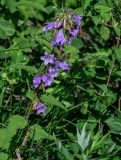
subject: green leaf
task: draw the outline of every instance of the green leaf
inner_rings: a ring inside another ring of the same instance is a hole
[[[9,130],[5,129],[0,129],[0,148],[4,149],[8,149],[10,145],[11,138],[12,138],[10,134],[9,135]]]
[[[35,95],[34,91],[30,90],[29,89],[26,95],[26,97],[30,99],[30,100],[34,100],[35,96]]]
[[[65,110],[66,110],[66,109],[62,103],[61,103],[51,95],[42,95],[40,99],[45,103],[50,104],[48,105],[53,105]]]
[[[105,4],[105,5],[100,3],[96,3],[94,6],[94,8],[97,12],[101,13],[99,12],[105,12],[106,13],[111,11],[111,8],[109,7]]]
[[[24,70],[31,73],[37,73],[37,70],[35,66],[29,66],[21,64],[17,64],[19,65],[14,65],[12,66],[18,69]]]
[[[89,144],[91,132],[90,131],[87,135],[86,132],[86,128],[85,130],[86,124],[87,123],[85,123],[82,129],[81,134],[80,133],[78,127],[77,128],[77,135],[78,143],[83,151],[86,149]]]
[[[57,146],[58,146],[57,150],[58,152],[58,156],[60,160],[74,160],[73,155],[69,152],[68,148],[66,148],[62,145],[60,141],[57,141]]]
[[[78,8],[75,10],[74,11],[75,14],[79,14],[83,16],[84,16],[83,9],[81,6],[80,8]]]
[[[40,19],[38,20],[44,21],[44,19],[43,14],[40,13],[42,12],[47,13],[48,15],[48,13],[47,9],[42,5],[44,5],[47,3],[43,1],[41,3],[41,0],[36,0],[36,4],[33,0],[22,0],[16,3],[18,4],[16,5],[18,9],[26,19],[31,18]]]
[[[19,8],[20,6],[23,7],[24,9],[26,8],[27,9],[28,8],[32,9],[32,8],[36,10],[39,10],[44,12],[47,13],[47,10],[42,5],[39,5],[41,1],[40,0],[38,0],[38,2],[35,3],[33,0],[21,0],[21,1],[17,2],[17,4]],[[26,7],[24,8],[24,7]],[[27,11],[26,12],[27,12]]]
[[[121,44],[119,47],[115,49],[115,51],[117,55],[117,56],[119,59],[120,61],[121,57]]]
[[[111,131],[120,132],[121,132],[121,119],[116,117],[111,117],[109,118],[105,121],[105,122],[111,130]]]
[[[13,115],[15,116],[11,116],[9,119],[9,122],[7,128],[0,129],[0,148],[7,149],[9,148],[10,144],[11,141],[13,136],[16,135],[17,129],[24,129],[26,127],[27,123],[27,121],[22,117],[18,115]]]
[[[102,91],[107,92],[107,85],[105,84],[100,84],[102,85],[97,85]]]
[[[116,75],[120,76],[121,78],[121,71],[116,71],[115,74]]]
[[[2,107],[3,99],[4,99],[5,89],[7,88],[2,88],[2,92],[0,94],[0,107]]]
[[[89,5],[90,7],[91,0],[84,0],[86,1],[82,1],[84,2],[83,7],[84,5],[84,10],[86,10]]]
[[[71,5],[75,6],[76,5],[76,1],[74,0],[66,0],[66,5],[71,6]]]
[[[62,145],[61,153],[65,156],[66,160],[74,160],[74,159],[70,152],[63,146]]]
[[[4,20],[0,20],[0,38],[7,38],[7,36],[11,36],[15,33],[15,29],[13,24],[11,22]],[[2,34],[1,32],[2,30]]]
[[[17,129],[24,129],[27,125],[27,120],[23,117],[19,115],[13,115],[15,116],[11,116],[9,119],[9,126],[14,128]]]
[[[69,145],[72,151],[76,154],[79,152],[79,145],[76,143],[69,143]]]
[[[100,30],[100,34],[101,36],[104,40],[108,40],[110,36],[110,31],[108,27],[104,26],[102,26]]]
[[[104,22],[108,22],[111,18],[111,17],[110,13],[106,13],[102,12],[100,14],[102,18],[103,21],[104,19]]]
[[[92,19],[95,25],[98,25],[99,24],[101,20],[100,16],[92,16]]]
[[[1,152],[0,153],[0,159],[3,160],[8,160],[8,156],[9,158],[8,154]]]
[[[101,138],[100,133],[101,132],[97,132],[97,133],[94,137],[92,145],[90,151],[91,152],[100,148],[103,146],[104,146],[104,144],[109,134],[109,133],[105,135]]]
[[[42,139],[48,139],[52,140],[54,138],[52,136],[45,131],[42,127],[37,124],[35,124],[29,128],[31,129],[30,137],[34,139],[34,141],[38,141]]]
[[[11,13],[13,13],[17,10],[16,7],[16,0],[6,0],[6,2],[5,2]]]
[[[10,55],[11,57],[10,52],[6,51],[8,50],[4,48],[5,47],[0,46],[0,59],[4,59],[10,57]]]

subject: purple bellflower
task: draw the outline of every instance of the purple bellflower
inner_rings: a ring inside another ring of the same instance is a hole
[[[57,77],[58,73],[58,69],[56,68],[49,67],[49,73],[50,77],[55,78],[53,77]]]
[[[48,65],[49,63],[52,64],[54,63],[54,54],[49,54],[46,52],[45,51],[45,55],[40,57],[40,59],[44,61],[44,65]]]
[[[67,71],[65,70],[69,70],[69,66],[68,63],[64,62],[56,61],[55,64],[56,68],[61,69]]]
[[[82,21],[82,16],[78,14],[73,14],[72,17],[73,21],[80,27],[81,19]]]
[[[76,37],[78,33],[80,28],[77,26],[77,28],[72,29],[69,34],[68,40],[68,44],[72,44],[71,43]]]
[[[56,22],[55,21],[54,28],[56,29],[60,28],[62,26],[62,22],[60,21]]]
[[[43,103],[39,102],[38,102],[36,106],[36,110],[37,114],[38,115],[42,113],[42,114],[45,113],[45,112],[47,108]]]
[[[44,26],[43,31],[47,32],[48,31],[54,28],[55,24],[55,22],[52,22],[48,23],[48,24]]]
[[[65,40],[64,34],[62,30],[59,30],[59,32],[57,32],[56,37],[53,39],[52,40],[51,45],[52,43],[52,47],[60,47],[64,46],[65,42],[66,44],[66,38]]]
[[[36,88],[40,85],[41,81],[41,79],[40,75],[36,75],[33,80],[33,86]]]
[[[51,75],[44,75],[42,76],[42,80],[44,83],[45,88],[47,86],[51,86],[52,82],[53,82],[50,76]]]
[[[73,13],[72,18],[75,23],[75,27],[69,32],[68,43],[69,44],[73,43],[72,42],[76,37],[77,36],[80,29],[80,25],[82,18],[82,16],[77,14],[74,14]]]
[[[53,22],[51,22],[44,26],[43,31],[47,32],[48,31],[55,28],[56,29],[60,28],[62,26],[62,22],[61,21],[55,22],[51,21]]]

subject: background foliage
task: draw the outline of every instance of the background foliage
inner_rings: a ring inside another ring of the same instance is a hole
[[[55,0],[1,0],[0,3],[0,158],[3,160],[27,159],[28,160],[49,160],[53,159],[64,160],[109,160],[107,159],[117,160],[121,160],[121,72],[121,47],[120,43],[121,23],[121,4],[120,0],[65,0],[61,1]],[[64,9],[71,9],[75,13],[83,15],[83,19],[80,32],[77,38],[73,41],[72,45],[66,46],[64,48],[68,61],[71,65],[71,70],[65,74],[63,71],[54,84],[44,92],[38,91],[38,99],[43,102],[48,106],[47,113],[43,116],[37,116],[35,112],[32,108],[35,102],[35,95],[32,83],[33,76],[38,73],[38,69],[42,70],[41,65],[40,56],[46,51],[50,51],[50,41],[51,33],[45,34],[42,29],[45,24],[49,22],[62,10],[62,5]]]

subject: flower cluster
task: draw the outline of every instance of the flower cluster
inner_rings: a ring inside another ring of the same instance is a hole
[[[38,88],[40,84],[44,84],[44,87],[51,86],[51,85],[53,82],[54,78],[56,78],[58,74],[59,70],[63,70],[65,71],[69,70],[69,66],[68,63],[59,61],[56,61],[54,57],[54,54],[49,54],[46,52],[45,51],[45,55],[40,57],[40,58],[43,62],[45,66],[49,65],[48,72],[49,73],[40,76],[39,73],[37,76],[36,74],[33,80],[33,84],[34,88]]]
[[[56,48],[56,47],[61,51],[66,44],[71,44],[74,39],[76,38],[80,29],[80,25],[82,18],[82,16],[75,14],[69,13],[69,17],[66,12],[64,14],[69,18],[64,19],[63,16],[65,17],[64,15],[59,19],[56,21],[55,22],[53,21],[44,26],[43,30],[47,33],[50,30],[54,30],[54,35],[52,38],[51,43],[52,49]],[[35,89],[39,87],[42,83],[44,87],[46,87],[51,86],[54,81],[54,77],[55,79],[58,75],[60,70],[67,71],[69,70],[69,64],[66,62],[64,62],[57,57],[54,56],[54,54],[50,54],[46,52],[45,52],[44,56],[42,56],[41,55],[40,60],[42,60],[44,65],[47,69],[46,68],[46,73],[42,75],[39,74],[35,75],[35,76],[33,80],[33,85]],[[36,106],[37,115],[38,114],[43,113],[46,111],[47,107],[43,104],[40,102],[38,102]],[[67,27],[63,24],[66,23],[67,25]]]
[[[68,26],[72,26],[70,28],[66,27],[68,28],[64,27],[63,23],[64,24],[64,22],[62,23],[61,21],[53,22],[48,23],[44,28],[43,30],[47,32],[48,31],[54,29],[56,29],[57,32],[56,32],[54,37],[53,37],[51,42],[52,48],[57,47],[62,47],[66,44],[71,44],[72,42],[76,37],[77,36],[80,29],[81,19],[82,21],[82,16],[77,14],[70,14],[71,19],[69,19],[70,23]]]

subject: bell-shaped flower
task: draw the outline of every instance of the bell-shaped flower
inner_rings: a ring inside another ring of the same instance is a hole
[[[65,40],[64,34],[62,30],[59,30],[56,35],[55,38],[53,38],[51,43],[53,48],[56,47],[60,47],[64,46],[65,42],[66,44],[66,38]]]

